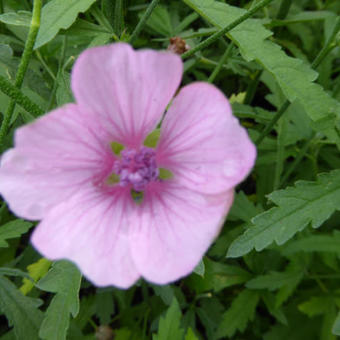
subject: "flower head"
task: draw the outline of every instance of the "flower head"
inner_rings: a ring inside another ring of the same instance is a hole
[[[3,155],[0,170],[0,191],[14,213],[26,219],[41,220],[32,236],[32,244],[47,258],[55,260],[65,258],[76,263],[87,278],[98,286],[111,285],[128,288],[141,276],[154,283],[167,283],[189,274],[194,268],[219,232],[233,199],[233,188],[246,177],[254,163],[256,152],[245,130],[233,115],[227,99],[217,88],[207,83],[199,82],[183,87],[171,103],[162,122],[159,139],[155,148],[144,144],[146,139],[157,126],[181,81],[182,60],[173,53],[148,50],[135,51],[127,44],[118,43],[92,49],[84,51],[77,60],[72,73],[72,88],[76,103],[66,105],[17,130],[15,136],[15,146]],[[165,170],[172,176],[162,176]]]

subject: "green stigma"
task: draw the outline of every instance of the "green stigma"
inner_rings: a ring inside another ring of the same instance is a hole
[[[136,204],[138,204],[142,203],[144,197],[144,193],[139,191],[135,191],[134,189],[131,189],[131,196],[133,200]]]
[[[120,156],[121,151],[124,149],[124,146],[121,144],[117,142],[112,142],[110,143],[111,149],[115,155]]]
[[[144,146],[152,148],[156,147],[158,141],[160,136],[160,129],[156,129],[150,133],[146,138],[144,141]]]

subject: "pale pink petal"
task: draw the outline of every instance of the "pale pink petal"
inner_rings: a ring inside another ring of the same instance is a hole
[[[92,110],[103,120],[115,137],[115,140],[129,147],[138,147],[144,139],[157,125],[166,107],[180,83],[182,72],[182,61],[178,56],[169,52],[158,52],[150,50],[134,51],[128,44],[117,43],[110,45],[88,49],[80,55],[75,64],[72,74],[72,89],[78,104]]]
[[[145,199],[139,208],[138,214],[130,231],[130,241],[132,256],[138,271],[149,281],[159,284],[165,284],[176,280],[190,273],[198,263],[221,229],[226,215],[232,203],[233,197],[233,190],[219,195],[205,195],[183,188],[174,181],[152,184],[145,194]]]
[[[84,111],[80,112],[76,105],[70,104],[54,111],[46,115],[32,123],[18,129],[15,136],[15,148],[8,151],[2,156],[0,171],[0,193],[8,203],[10,208],[16,215],[28,219],[41,219],[49,209],[66,199],[81,187],[98,183],[111,169],[114,157],[110,149],[110,137],[99,124],[94,117]]]
[[[129,247],[128,233],[133,217],[131,210],[132,201],[128,191],[120,189],[109,192],[92,187],[81,191],[68,200],[60,204],[51,211],[35,229],[31,241],[35,248],[44,256],[51,260],[68,259],[77,264],[84,275],[97,286],[103,286],[112,285],[123,288],[128,288],[140,277],[131,258]]]
[[[230,190],[247,176],[254,164],[256,154],[256,150],[245,129],[241,127],[237,119],[232,115],[229,103],[225,96],[213,85],[198,82],[183,88],[173,102],[167,113],[162,125],[160,138],[157,151],[157,164],[161,167],[167,168],[173,172],[180,183],[189,188],[205,193],[217,193]]]

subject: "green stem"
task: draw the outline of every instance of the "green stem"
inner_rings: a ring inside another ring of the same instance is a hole
[[[124,22],[123,11],[123,0],[116,0],[114,14],[114,30],[115,34],[119,37],[121,34],[123,27]]]
[[[279,187],[281,187],[285,185],[287,180],[289,177],[293,172],[304,157],[308,150],[310,146],[313,141],[316,134],[314,133],[310,139],[306,142],[298,154],[294,161],[287,170],[286,172],[281,180]]]
[[[141,19],[138,23],[136,27],[132,33],[130,37],[129,42],[131,45],[135,41],[138,36],[146,23],[146,22],[152,13],[152,12],[159,2],[161,0],[152,0]]]
[[[208,46],[224,35],[231,30],[250,17],[256,12],[264,7],[268,4],[274,0],[262,0],[255,6],[251,9],[246,12],[227,26],[213,34],[208,38],[200,43],[196,46],[185,53],[181,55],[183,59],[190,57],[198,51]]]
[[[102,0],[101,12],[105,14],[105,15],[112,27],[114,27],[115,17],[115,5],[114,1],[110,0]]]
[[[276,17],[277,19],[281,20],[285,19],[287,15],[292,4],[292,0],[282,0],[280,6],[279,10]]]
[[[317,68],[328,54],[336,45],[337,44],[332,44],[333,40],[335,39],[337,34],[340,29],[340,17],[337,17],[333,30],[325,44],[318,54],[314,60],[311,65],[312,68]]]
[[[260,144],[267,135],[269,134],[273,127],[276,123],[281,117],[283,115],[290,104],[290,103],[287,99],[284,103],[276,113],[272,119],[264,129],[258,138],[256,139],[255,143],[258,147]]]
[[[337,33],[340,29],[340,18],[338,17],[331,34],[323,47],[310,66],[314,69],[318,67],[331,50],[335,47],[332,43],[335,38]],[[255,142],[258,147],[263,140],[267,135],[268,135],[275,124],[285,112],[290,104],[289,100],[286,100],[280,108],[272,119],[264,129],[260,135]]]
[[[274,178],[274,182],[273,189],[276,190],[278,189],[283,168],[284,160],[284,150],[285,150],[283,141],[284,129],[283,121],[281,120],[278,125],[277,149],[276,154],[276,160]]]
[[[262,72],[262,71],[257,70],[254,79],[252,79],[248,86],[246,93],[246,96],[244,100],[244,104],[249,105],[250,105],[253,99],[256,92],[257,87],[259,83],[259,82]]]
[[[60,72],[62,72],[65,55],[67,40],[67,36],[64,36],[63,38],[61,52],[58,64],[58,67],[57,76],[54,81],[52,91],[50,96],[49,103],[47,107],[47,111],[49,111],[52,109],[57,88],[58,84],[58,80],[60,75]]]
[[[56,77],[51,69],[45,61],[42,56],[40,52],[38,51],[40,50],[36,50],[35,52],[36,56],[46,70],[47,72],[55,82],[56,78]]]
[[[199,14],[195,12],[193,12],[185,18],[181,22],[175,29],[175,30],[174,34],[176,35],[180,33],[186,29],[190,24],[199,18]]]
[[[93,16],[103,28],[105,30],[108,32],[112,32],[112,27],[110,23],[103,13],[96,4],[95,6],[92,7],[91,12]]]
[[[230,43],[227,48],[225,52],[221,58],[220,58],[219,62],[214,69],[208,80],[209,83],[213,83],[217,75],[220,71],[226,61],[231,54],[233,45],[233,43]]]
[[[0,75],[0,90],[9,97],[13,100],[15,100],[18,105],[19,105],[28,112],[32,114],[34,116],[38,116],[43,114],[44,112],[40,107],[33,102],[17,88],[10,83],[10,82]]]
[[[34,0],[33,6],[33,10],[31,23],[28,35],[25,45],[24,49],[15,79],[14,86],[18,88],[21,88],[28,65],[32,54],[33,48],[40,25],[40,19],[42,3],[42,0]],[[0,148],[2,145],[4,139],[9,127],[16,103],[16,99],[12,99],[6,112],[0,129]]]

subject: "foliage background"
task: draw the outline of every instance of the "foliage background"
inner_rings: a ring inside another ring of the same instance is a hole
[[[119,40],[130,41],[137,48],[166,49],[171,37],[181,36],[192,48],[182,56],[185,63],[184,84],[197,80],[213,82],[231,99],[235,115],[239,117],[258,147],[258,161],[250,177],[238,187],[235,201],[221,234],[192,275],[171,285],[158,286],[142,281],[127,291],[112,288],[98,289],[85,280],[71,263],[62,261],[52,264],[43,258],[29,245],[29,234],[36,223],[22,221],[11,214],[5,202],[0,202],[0,340],[46,339],[50,340],[73,339],[177,339],[262,339],[269,340],[292,339],[335,339],[340,333],[340,225],[340,159],[339,155],[340,137],[340,2],[336,0],[271,0],[253,1],[175,0],[171,1],[117,0],[57,0],[43,1],[41,24],[32,53],[22,57],[31,23],[33,1],[1,0],[0,6],[0,110],[2,122],[0,136],[2,152],[11,146],[15,128],[56,107],[73,100],[70,90],[70,70],[77,55],[86,48]],[[234,21],[257,6],[261,7],[236,26]],[[17,78],[20,72],[25,74],[22,86]],[[231,24],[234,29],[216,33]],[[22,64],[29,61],[27,70]]]

